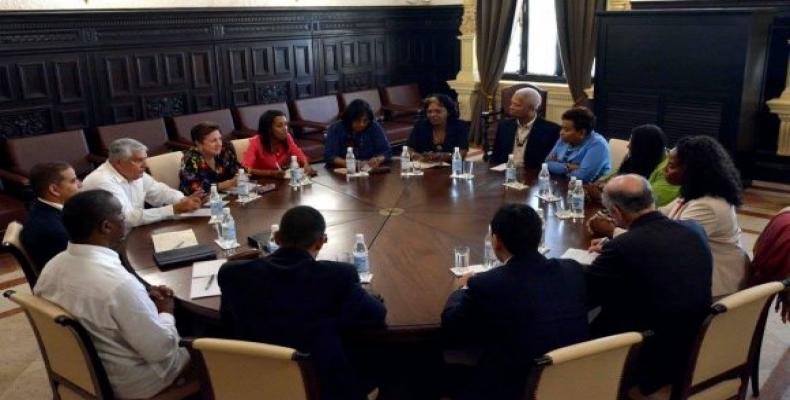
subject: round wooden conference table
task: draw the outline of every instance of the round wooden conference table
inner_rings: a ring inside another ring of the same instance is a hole
[[[451,179],[449,168],[429,169],[420,177],[400,177],[399,161],[395,158],[391,164],[393,172],[348,180],[344,176],[321,168],[312,185],[293,191],[285,180],[276,182],[278,188],[243,206],[231,202],[230,206],[237,225],[238,242],[247,250],[247,236],[269,230],[289,208],[298,205],[308,205],[320,210],[326,220],[328,241],[317,258],[335,260],[336,255],[351,251],[356,233],[363,233],[369,249],[373,281],[367,287],[383,297],[387,310],[387,333],[434,331],[440,326],[441,314],[448,295],[459,286],[451,270],[454,246],[470,246],[472,264],[482,263],[484,237],[493,214],[504,203],[524,203],[545,209],[545,244],[549,248],[548,257],[559,257],[569,248],[587,248],[591,238],[581,220],[560,220],[554,214],[557,202],[547,206],[537,198],[536,170],[519,170],[519,180],[531,186],[521,191],[503,187],[504,172],[490,171],[487,163],[477,162],[474,180]],[[220,296],[190,300],[191,265],[162,271],[154,264],[151,234],[193,229],[199,243],[215,246],[218,256],[223,258],[222,251],[214,242],[217,233],[204,217],[165,221],[132,229],[126,240],[124,254],[126,264],[148,284],[170,286],[186,309],[209,318],[219,320]],[[566,181],[552,177],[559,192],[565,195]],[[596,207],[587,205],[586,214],[595,212]]]

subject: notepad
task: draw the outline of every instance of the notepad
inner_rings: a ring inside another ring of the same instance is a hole
[[[159,233],[151,236],[154,246],[155,253],[158,253],[174,249],[198,245],[197,239],[192,229],[182,230],[182,231]]]
[[[219,268],[228,260],[224,259],[201,262],[197,262],[193,264],[190,292],[190,298],[194,299],[221,295],[221,291],[218,283],[217,276]]]
[[[585,265],[591,265],[598,255],[598,253],[590,252],[586,250],[570,248],[559,258],[571,259]]]
[[[507,168],[507,164],[505,163],[501,163],[503,164],[500,164],[490,168],[491,171],[495,171],[500,172],[505,171]]]
[[[210,208],[201,208],[190,212],[175,214],[174,217],[175,219],[179,219],[195,217],[211,217],[211,212]]]
[[[451,165],[445,162],[434,162],[420,161],[416,161],[414,162],[413,163],[413,167],[421,169],[427,169],[445,167],[446,167]]]

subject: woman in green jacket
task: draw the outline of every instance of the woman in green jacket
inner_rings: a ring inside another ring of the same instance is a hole
[[[585,186],[587,193],[593,201],[600,202],[600,196],[604,185],[613,176],[632,173],[641,175],[647,179],[651,185],[656,202],[657,207],[667,204],[678,196],[679,186],[668,183],[664,176],[664,170],[668,160],[666,147],[667,143],[666,136],[660,127],[650,124],[636,126],[632,131],[628,146],[629,151],[619,169],[591,184]]]

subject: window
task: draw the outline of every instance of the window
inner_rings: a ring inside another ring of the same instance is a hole
[[[508,51],[504,73],[504,78],[509,79],[561,82],[565,81],[560,58],[557,31],[555,6],[553,1],[541,0],[518,0],[516,7],[516,15],[511,34],[511,41]]]

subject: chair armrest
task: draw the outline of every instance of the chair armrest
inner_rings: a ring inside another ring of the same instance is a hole
[[[382,109],[388,111],[392,112],[393,111],[400,112],[419,113],[420,110],[419,107],[415,108],[414,107],[395,104],[389,104],[387,105],[382,105]]]
[[[326,130],[328,128],[328,124],[305,120],[294,120],[289,123],[291,126],[303,128],[304,127]]]
[[[4,169],[0,169],[0,180],[12,183],[18,186],[24,187],[29,186],[30,182],[28,178],[24,176]]]
[[[107,160],[107,157],[99,155],[93,154],[89,154],[85,156],[85,159],[90,163],[94,165],[99,165],[103,163]]]
[[[167,145],[166,146],[173,150],[178,151],[182,151],[187,150],[192,147],[192,144],[186,143],[182,141],[178,141],[168,140],[165,144]]]

